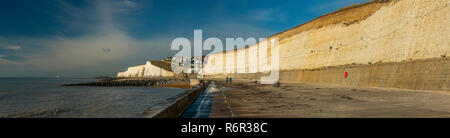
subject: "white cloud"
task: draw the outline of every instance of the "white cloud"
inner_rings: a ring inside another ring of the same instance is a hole
[[[95,66],[100,63],[104,62],[113,61],[117,61],[128,57],[133,55],[138,51],[139,43],[131,38],[118,31],[117,31],[106,34],[97,34],[85,36],[78,38],[59,38],[49,41],[44,51],[37,51],[27,56],[28,61],[26,62],[29,64],[33,64],[40,68],[51,69],[58,69],[78,67],[84,67]]]
[[[6,56],[1,54],[0,55],[0,64],[12,64],[19,65],[23,65],[23,63],[12,61],[2,58]]]
[[[123,3],[124,3],[126,7],[130,8],[134,8],[138,5],[136,3],[130,0],[124,0]]]
[[[117,8],[132,7],[138,6],[134,2],[127,0],[123,1],[92,1],[91,6],[81,7],[77,7],[60,0],[59,3],[62,7],[67,8],[67,12],[70,17],[60,18],[61,22],[66,24],[70,29],[75,30],[86,29],[90,31],[78,37],[67,37],[63,35],[43,38],[38,37],[14,38],[26,44],[28,51],[22,55],[23,59],[23,64],[30,65],[39,69],[48,70],[59,70],[76,69],[83,70],[83,68],[94,68],[111,69],[110,67],[119,65],[116,63],[123,63],[140,56],[144,59],[140,62],[145,62],[145,56],[149,57],[151,52],[162,49],[160,43],[153,40],[134,39],[120,29],[120,27],[115,24],[119,21],[116,20],[117,12],[126,12],[116,10]],[[12,64],[17,62],[7,60],[0,57],[1,64]],[[21,46],[0,47],[4,49],[21,49]]]
[[[29,37],[7,38],[13,40],[10,44],[14,42],[21,42],[20,50],[17,56],[21,57],[20,63],[3,59],[4,55],[0,56],[0,64],[16,64],[25,65],[34,72],[24,71],[16,71],[16,74],[25,75],[39,74],[39,72],[78,73],[82,72],[97,73],[112,72],[113,74],[132,65],[143,64],[147,58],[159,59],[177,51],[170,51],[170,44],[173,39],[165,38],[135,39],[119,28],[121,23],[120,17],[125,15],[122,13],[134,12],[133,6],[139,9],[139,5],[129,0],[119,1],[92,1],[92,6],[80,7],[73,6],[61,0],[60,3],[66,9],[67,17],[62,16],[55,19],[65,24],[68,30],[83,31],[81,35],[66,37],[65,34],[51,37]],[[233,22],[217,22],[203,26],[208,29],[204,30],[205,36],[213,36],[221,38],[232,37],[263,37],[269,35],[271,31],[266,29],[256,27],[251,25]],[[256,18],[264,19],[264,15],[273,14],[272,10],[264,13]],[[17,70],[9,65],[5,65],[5,68],[10,68],[10,70]],[[0,76],[5,74],[5,70],[0,70]],[[236,32],[236,30],[246,30]]]
[[[21,46],[17,45],[12,45],[10,46],[6,46],[2,47],[2,49],[7,50],[17,50],[21,49]]]

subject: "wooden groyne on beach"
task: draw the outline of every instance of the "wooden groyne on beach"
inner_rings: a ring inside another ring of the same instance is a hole
[[[187,79],[178,79],[174,78],[160,79],[146,79],[143,78],[139,79],[114,79],[104,80],[96,82],[85,83],[69,84],[65,84],[62,86],[89,86],[108,87],[122,87],[131,86],[144,87],[148,87],[173,83],[185,81],[190,81]]]
[[[201,80],[196,79],[178,78],[114,78],[110,79],[106,79],[96,82],[85,83],[69,84],[65,84],[62,86],[82,86],[105,87],[156,87],[179,88],[187,89],[184,95],[174,100],[162,109],[158,110],[151,111],[157,114],[149,113],[150,117],[155,118],[178,118],[197,98],[205,89],[209,84],[209,82],[205,82]]]

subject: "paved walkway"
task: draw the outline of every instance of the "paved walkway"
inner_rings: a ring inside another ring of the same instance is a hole
[[[209,84],[209,85],[196,99],[184,112],[181,116],[180,118],[208,118],[210,113],[211,113],[211,107],[213,99],[213,94],[217,92],[216,86],[214,82],[212,83]]]
[[[261,85],[246,81],[236,81],[234,80],[232,84],[228,84],[224,81],[216,81],[217,91],[213,93],[212,105],[209,117],[214,118],[246,117],[289,118],[308,118],[315,117],[324,118],[335,117],[339,118],[348,117],[352,118],[355,117],[360,118],[381,117],[396,118],[421,117],[450,117],[450,92],[439,92],[421,91],[405,90],[389,88],[374,88],[370,87],[354,88],[348,88],[333,86],[313,84],[283,84],[279,87],[275,87],[271,85]]]

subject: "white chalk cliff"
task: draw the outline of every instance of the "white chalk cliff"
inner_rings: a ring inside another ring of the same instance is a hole
[[[450,55],[450,17],[449,0],[379,0],[365,4],[348,7],[340,10],[336,12],[325,15],[307,23],[278,34],[274,35],[269,38],[279,38],[279,70],[292,70],[313,69],[336,66],[354,64],[361,64],[366,65],[374,63],[387,62],[396,62],[444,57]],[[227,51],[225,54],[219,53],[209,55],[207,64],[200,74],[210,75],[228,73],[250,73],[267,72],[270,65],[270,54],[268,55],[270,48],[266,47],[262,47],[257,44],[247,48],[234,51]],[[235,55],[238,59],[234,59]]]
[[[171,71],[170,66],[170,61],[147,61],[145,65],[141,65],[130,67],[129,67],[127,71],[117,73],[117,77],[170,77],[174,76],[174,73]]]

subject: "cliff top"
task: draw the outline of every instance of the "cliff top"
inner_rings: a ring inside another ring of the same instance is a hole
[[[317,29],[321,28],[325,26],[341,23],[343,23],[348,26],[352,24],[357,23],[367,18],[377,11],[381,8],[390,4],[401,0],[375,0],[360,4],[356,4],[341,8],[333,12],[323,15],[303,24],[297,26],[282,32],[272,35],[267,38],[279,38],[280,41],[291,36],[295,35],[308,30]],[[227,50],[223,52],[229,51],[233,51],[231,50]],[[255,44],[256,45],[259,43]]]
[[[152,61],[148,61],[153,65],[163,69],[167,71],[172,71],[171,66],[171,61],[169,60],[162,60],[164,61],[160,60],[150,60]]]
[[[380,9],[380,8],[400,0],[376,0],[362,4],[357,4],[345,7],[338,10],[334,12],[323,15],[313,20],[303,24],[297,26],[285,31],[276,34],[269,37],[277,37],[281,40],[288,37],[302,32],[307,30],[316,29],[326,26],[339,23],[343,23],[346,25],[350,25],[356,23],[365,19]]]

